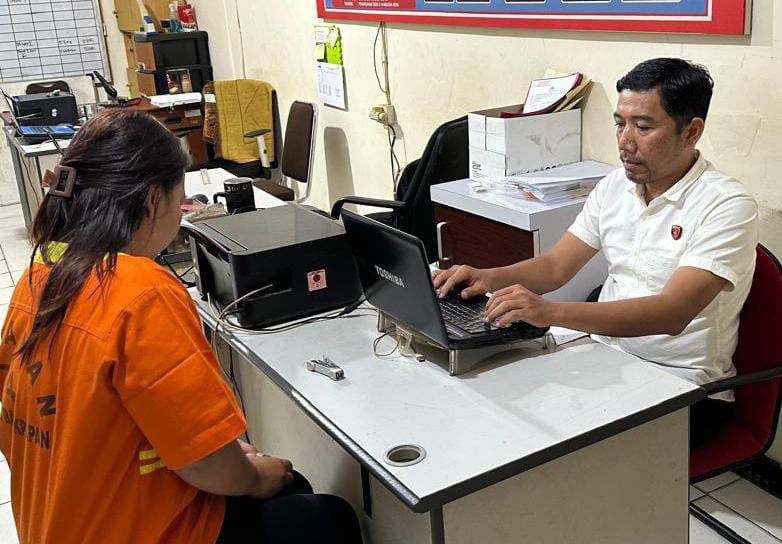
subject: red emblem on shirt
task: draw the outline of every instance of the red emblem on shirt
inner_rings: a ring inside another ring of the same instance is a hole
[[[671,234],[674,240],[679,240],[682,234],[682,227],[678,225],[674,225],[671,229]]]

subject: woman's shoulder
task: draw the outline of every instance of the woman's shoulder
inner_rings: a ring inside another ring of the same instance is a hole
[[[112,274],[113,289],[125,290],[138,293],[163,288],[168,289],[172,288],[186,292],[185,288],[174,275],[151,259],[146,257],[142,257],[125,254],[119,254],[117,260],[116,266]]]
[[[82,292],[81,303],[88,306],[97,302],[94,297],[98,297],[103,308],[108,309],[110,314],[116,314],[133,306],[142,299],[156,299],[160,293],[186,298],[190,297],[183,286],[175,276],[149,258],[120,254],[117,259],[116,265],[106,278],[101,279],[97,273],[93,273],[85,288]]]

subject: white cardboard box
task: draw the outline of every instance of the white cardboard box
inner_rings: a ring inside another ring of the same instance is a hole
[[[470,149],[470,177],[474,179],[520,174],[579,161],[581,160],[581,110],[577,109],[561,112],[523,117],[507,118],[499,117],[502,111],[519,111],[520,105],[471,112],[468,116],[469,141]]]

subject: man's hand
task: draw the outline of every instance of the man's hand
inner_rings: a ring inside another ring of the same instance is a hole
[[[467,299],[487,293],[492,289],[491,283],[492,279],[490,270],[486,269],[478,269],[465,265],[457,265],[445,270],[433,271],[433,281],[435,288],[439,288],[439,296],[442,298],[449,294],[453,289],[459,285],[467,285],[459,292],[462,298]]]
[[[270,498],[277,494],[284,486],[290,484],[293,479],[292,465],[291,461],[266,455],[257,453],[245,453],[247,458],[256,470],[257,477],[254,485],[248,494],[251,496],[262,499]]]
[[[552,325],[554,307],[556,303],[547,300],[520,285],[513,285],[493,293],[485,309],[485,319],[488,323],[492,323],[499,327],[505,327],[517,321],[523,321],[537,327],[544,327]]]

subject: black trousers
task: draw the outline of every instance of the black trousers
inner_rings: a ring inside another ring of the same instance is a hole
[[[690,407],[690,450],[697,448],[722,429],[727,422],[732,418],[735,403],[709,398],[705,398]]]
[[[311,485],[301,474],[294,472],[294,481],[271,499],[258,499],[250,497],[226,497],[226,511],[223,525],[216,544],[303,544],[318,543],[363,544],[357,518],[351,506],[341,498],[332,495],[314,494]]]

